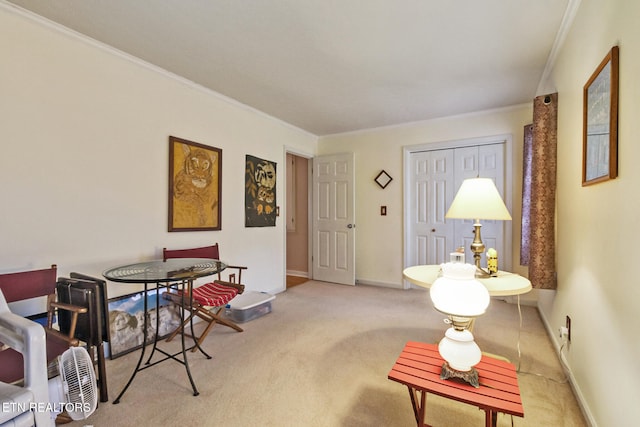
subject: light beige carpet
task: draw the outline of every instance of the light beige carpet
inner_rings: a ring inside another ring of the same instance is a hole
[[[127,381],[138,359],[139,351],[108,362],[107,367],[110,402],[100,404],[96,412],[87,420],[72,422],[69,426],[156,426],[179,425],[204,426],[350,426],[416,426],[406,386],[387,379],[387,374],[407,341],[438,342],[446,328],[442,315],[433,309],[426,290],[402,290],[365,286],[353,287],[310,281],[278,295],[272,304],[273,313],[243,324],[244,332],[238,333],[226,327],[216,326],[204,343],[204,347],[214,358],[208,361],[200,353],[190,353],[189,361],[201,395],[193,397],[184,367],[173,361],[167,361],[139,373],[119,404],[111,403]],[[474,333],[481,350],[506,357],[520,367],[519,381],[525,413],[525,418],[498,415],[498,426],[582,426],[586,425],[535,307],[522,307],[522,327],[519,332],[518,306],[493,300],[487,313],[476,321]],[[472,406],[431,395],[427,399],[427,422],[435,427],[484,426],[484,412]],[[178,348],[176,343],[162,343],[163,347]],[[522,356],[517,357],[519,342]]]

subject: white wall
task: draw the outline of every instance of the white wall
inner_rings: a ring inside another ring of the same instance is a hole
[[[640,31],[638,25],[640,3],[624,0],[583,0],[551,76],[559,94],[557,226],[558,291],[540,299],[540,308],[552,331],[564,324],[566,314],[572,318],[572,344],[562,353],[569,366],[579,395],[587,410],[590,423],[602,426],[636,426],[640,415],[640,341],[638,337],[640,302],[640,285],[636,268],[639,255],[635,228],[640,218],[640,169],[637,165],[640,154],[638,139],[640,132]],[[587,187],[581,187],[583,86],[614,44],[620,47],[619,149],[619,178]]]
[[[523,126],[532,122],[532,103],[498,110],[415,123],[408,125],[323,137],[319,141],[318,154],[355,152],[356,186],[356,277],[358,282],[396,287],[402,287],[402,271],[404,266],[403,249],[403,147],[407,146],[506,134],[512,135],[513,145],[512,155],[513,169],[513,201],[512,205],[513,249],[512,257],[514,266],[519,264],[519,247],[521,204]],[[373,180],[383,168],[393,179],[385,189],[381,189]],[[381,205],[387,205],[387,216],[380,216]],[[514,271],[526,274],[526,268],[514,267]]]
[[[11,7],[0,4],[0,127],[2,134],[0,157],[0,273],[47,267],[55,262],[61,276],[76,271],[97,275],[115,265],[160,257],[162,247],[187,247],[220,242],[223,260],[249,266],[245,281],[249,289],[276,291],[284,289],[284,236],[282,219],[278,218],[276,227],[244,228],[244,165],[246,153],[278,162],[277,203],[284,205],[284,146],[314,155],[317,137],[262,114],[61,29],[17,12]],[[168,139],[172,135],[222,149],[222,231],[167,233]],[[133,290],[114,283],[110,288],[111,296]]]

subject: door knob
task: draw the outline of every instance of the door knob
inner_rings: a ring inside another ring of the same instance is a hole
[[[355,224],[348,224],[347,227],[348,228],[350,229],[355,227]]]
[[[435,229],[431,229],[431,232],[435,232],[437,230]]]

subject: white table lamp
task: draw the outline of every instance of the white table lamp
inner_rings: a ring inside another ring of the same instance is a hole
[[[481,229],[480,219],[491,220],[512,220],[511,216],[504,203],[492,179],[488,178],[474,178],[464,180],[445,216],[446,218],[461,219],[471,219],[475,220],[474,227],[474,239],[471,245],[471,250],[474,255],[474,261],[477,268],[482,271],[480,260],[481,255],[485,250],[485,246],[482,241],[480,229]]]
[[[489,293],[485,286],[475,279],[476,266],[470,264],[456,263],[442,264],[442,276],[435,281],[430,289],[430,296],[436,309],[448,316],[447,323],[452,325],[446,332],[444,337],[439,344],[439,352],[445,361],[441,373],[441,378],[445,379],[454,377],[462,379],[475,387],[479,387],[478,373],[473,367],[481,360],[481,352],[469,328],[474,318],[483,314],[489,305],[490,299]]]

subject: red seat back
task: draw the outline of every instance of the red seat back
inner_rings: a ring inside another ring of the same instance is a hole
[[[172,258],[203,258],[214,259],[219,260],[219,251],[218,244],[214,244],[216,245],[188,249],[170,250],[163,248],[163,260],[167,261],[165,260]]]
[[[4,274],[0,274],[0,287],[8,303],[38,297],[54,294],[57,280],[57,266],[52,264],[51,268],[46,269],[21,272]]]

